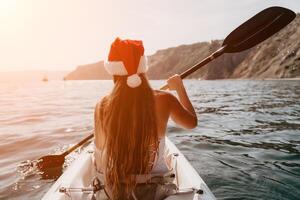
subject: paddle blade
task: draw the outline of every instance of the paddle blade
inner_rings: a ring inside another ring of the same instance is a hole
[[[58,168],[63,166],[65,159],[65,157],[61,155],[47,155],[42,157],[38,160],[37,167],[40,169],[38,170],[44,171],[48,169],[54,168]]]
[[[268,38],[280,30],[291,22],[296,16],[294,12],[288,9],[280,7],[270,7],[257,14],[241,25],[229,34],[224,41],[222,46],[226,46],[225,51],[226,53],[230,53],[239,52],[250,48],[260,43]]]

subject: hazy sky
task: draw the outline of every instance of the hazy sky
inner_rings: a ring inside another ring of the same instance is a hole
[[[249,18],[266,7],[278,5],[300,12],[300,0],[118,0],[13,0],[0,0],[0,71],[13,70],[40,69],[56,70],[73,69],[78,65],[96,62],[105,58],[109,49],[111,42],[117,37],[143,40],[147,55],[153,54],[156,50],[184,44],[223,38],[236,27]]]

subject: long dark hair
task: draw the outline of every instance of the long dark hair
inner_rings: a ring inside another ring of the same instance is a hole
[[[158,142],[158,135],[157,131],[155,107],[154,92],[144,74],[139,74],[142,81],[141,85],[135,88],[130,88],[127,84],[127,76],[114,76],[115,85],[112,91],[100,108],[103,117],[100,123],[106,139],[104,147],[105,151],[105,171],[106,185],[109,187],[114,199],[126,199],[134,188],[136,183],[134,175],[148,173],[152,167],[151,162],[153,158],[153,149],[157,150]]]

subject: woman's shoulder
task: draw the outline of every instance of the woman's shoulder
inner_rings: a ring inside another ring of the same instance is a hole
[[[105,96],[99,100],[96,104],[95,109],[95,113],[99,114],[97,113],[100,113],[98,112],[103,113],[103,111],[105,107],[106,103],[107,104],[109,97],[109,95],[108,95],[106,96]]]
[[[158,101],[162,101],[168,103],[172,103],[170,102],[174,101],[174,97],[176,100],[176,97],[171,93],[167,91],[159,90],[154,90],[154,95],[156,100]]]
[[[172,95],[170,92],[162,90],[154,90],[154,95],[157,96],[167,96]]]
[[[155,97],[162,97],[167,99],[171,99],[176,98],[172,93],[167,91],[161,90],[154,90],[154,93]]]
[[[109,98],[109,95],[107,95],[103,97],[96,103],[96,107],[99,108],[106,104]]]

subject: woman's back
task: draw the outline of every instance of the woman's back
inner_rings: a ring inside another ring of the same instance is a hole
[[[165,149],[165,139],[166,133],[167,123],[169,119],[171,111],[171,97],[169,93],[162,91],[154,91],[155,107],[156,121],[158,137],[157,143],[158,141],[159,145],[158,146],[150,145],[149,147],[149,151],[153,152],[153,153],[150,159],[150,165],[152,164],[151,172],[162,172],[168,169],[167,163],[164,163]],[[101,159],[103,152],[104,147],[106,139],[106,135],[97,128],[95,133],[96,137],[95,141],[97,157],[96,162],[98,167],[98,171],[104,171],[103,164],[105,159]],[[103,102],[99,102],[96,107],[95,119],[100,118],[100,111],[104,108],[100,108],[105,104],[105,102],[111,97],[107,96],[101,100]],[[153,145],[157,142],[153,141]],[[101,116],[104,117],[106,116]]]
[[[161,91],[155,91],[154,94],[155,104],[155,108],[156,122],[157,126],[158,138],[162,138],[165,137],[165,133],[167,125],[168,120],[170,115],[170,106],[169,97],[168,99],[169,94],[167,92]],[[100,151],[104,148],[104,144],[106,140],[106,135],[97,128],[95,129],[96,133],[96,138],[95,142],[96,146]],[[106,116],[100,116],[100,111],[104,109],[103,107],[106,103],[110,97],[109,95],[103,98],[96,106],[95,113],[95,119],[99,119],[104,117]],[[98,123],[97,125],[94,126],[98,126]]]

